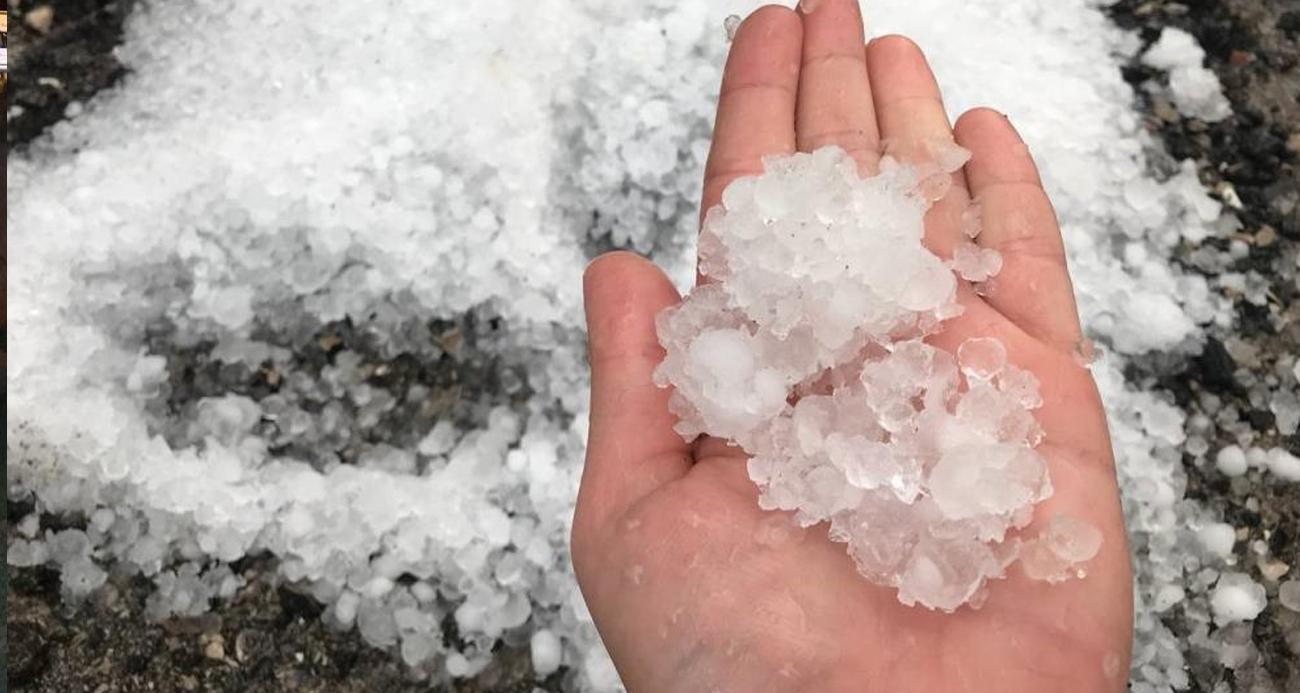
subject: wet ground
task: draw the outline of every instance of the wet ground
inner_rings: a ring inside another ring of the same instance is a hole
[[[1120,26],[1140,30],[1144,41],[1154,41],[1163,26],[1176,26],[1192,33],[1206,50],[1208,63],[1224,85],[1234,116],[1215,125],[1180,117],[1170,103],[1144,93],[1148,129],[1162,140],[1174,159],[1194,159],[1204,185],[1229,206],[1243,224],[1233,239],[1213,239],[1222,249],[1231,240],[1244,241],[1250,252],[1230,269],[1244,271],[1255,269],[1269,283],[1262,304],[1240,299],[1236,326],[1232,330],[1213,331],[1203,355],[1170,368],[1168,363],[1136,364],[1129,378],[1170,392],[1188,413],[1204,412],[1203,394],[1217,395],[1224,407],[1237,407],[1239,420],[1221,428],[1219,439],[1209,441],[1211,450],[1235,441],[1221,429],[1249,426],[1258,435],[1258,445],[1285,448],[1300,455],[1300,435],[1279,436],[1274,415],[1261,395],[1281,355],[1300,354],[1300,285],[1297,284],[1297,254],[1300,251],[1300,3],[1273,0],[1205,0],[1200,2],[1165,2],[1160,0],[1122,0],[1111,11]],[[1238,530],[1237,566],[1259,581],[1264,568],[1291,566],[1284,579],[1296,579],[1300,571],[1300,485],[1269,481],[1250,485],[1244,478],[1229,479],[1210,467],[1197,467],[1190,456],[1184,456],[1189,479],[1187,496],[1222,514]],[[1253,621],[1253,640],[1260,651],[1259,665],[1224,673],[1219,667],[1192,667],[1193,691],[1208,693],[1221,681],[1233,685],[1232,691],[1256,690],[1251,686],[1270,680],[1282,692],[1300,691],[1300,615],[1280,607],[1275,595],[1277,581],[1263,581],[1270,593],[1269,607]],[[1135,64],[1125,72],[1135,86],[1155,77],[1151,72]],[[1177,258],[1190,271],[1201,269],[1200,259],[1187,248]],[[1179,635],[1187,635],[1181,623],[1169,623]],[[1265,556],[1258,553],[1257,542],[1268,548]]]
[[[1178,363],[1136,363],[1129,375],[1135,382],[1169,391],[1189,412],[1198,410],[1201,393],[1212,392],[1241,411],[1241,425],[1253,427],[1265,446],[1281,445],[1300,455],[1300,436],[1279,437],[1273,415],[1256,395],[1281,354],[1300,353],[1300,297],[1295,276],[1300,233],[1300,3],[1280,0],[1120,0],[1111,10],[1114,20],[1152,42],[1164,25],[1186,28],[1203,44],[1232,104],[1235,115],[1218,125],[1180,117],[1168,102],[1143,94],[1148,127],[1175,158],[1196,160],[1203,182],[1224,201],[1240,200],[1238,237],[1251,251],[1235,269],[1254,268],[1269,280],[1268,300],[1259,305],[1240,300],[1236,330],[1214,334],[1203,356]],[[255,557],[235,566],[249,580],[234,600],[203,618],[149,624],[142,614],[148,583],[117,575],[96,598],[73,613],[58,599],[58,575],[45,569],[11,569],[6,587],[8,681],[13,690],[61,693],[68,691],[310,691],[323,693],[428,690],[427,685],[411,680],[391,656],[371,649],[354,634],[334,633],[319,620],[319,605],[277,581],[272,565]],[[24,24],[22,10],[11,21],[8,146],[21,147],[62,119],[67,106],[113,84],[125,71],[110,55],[133,0],[53,0],[51,22],[37,30]],[[1241,531],[1236,550],[1247,566],[1255,565],[1250,546],[1260,540],[1269,548],[1269,559],[1294,566],[1287,578],[1300,571],[1300,484],[1246,487],[1197,468],[1188,456],[1189,495],[1217,511]],[[1283,610],[1272,597],[1268,609],[1253,622],[1254,640],[1262,653],[1259,666],[1233,675],[1212,667],[1193,670],[1193,692],[1210,693],[1221,680],[1243,691],[1266,679],[1286,692],[1300,691],[1300,642],[1294,642],[1300,615]],[[494,667],[478,680],[448,690],[505,693],[532,691],[527,653],[501,651]],[[1125,73],[1136,86],[1157,76],[1134,64]],[[11,525],[29,508],[8,507],[5,521]],[[1199,266],[1190,250],[1178,259],[1191,270]],[[546,687],[558,690],[558,675]],[[41,5],[23,3],[28,13]]]

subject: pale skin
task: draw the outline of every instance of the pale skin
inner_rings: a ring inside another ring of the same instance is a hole
[[[948,614],[899,604],[894,590],[870,583],[857,573],[843,545],[828,541],[825,526],[810,527],[774,544],[770,534],[785,518],[759,509],[743,451],[714,438],[686,442],[674,432],[667,391],[654,386],[651,373],[663,355],[654,331],[654,315],[681,300],[675,288],[653,264],[628,253],[611,253],[593,262],[584,276],[592,372],[592,407],[588,453],[572,533],[572,555],[582,593],[626,687],[634,693],[883,692],[1087,693],[1125,690],[1132,640],[1132,580],[1109,436],[1095,380],[1074,358],[1081,332],[1057,221],[1028,150],[1007,118],[992,109],[970,110],[951,126],[922,50],[905,38],[890,35],[864,45],[863,23],[855,0],[825,0],[811,12],[771,6],[750,14],[735,35],[722,83],[713,143],[703,188],[703,209],[716,205],[729,181],[761,172],[761,158],[837,144],[855,157],[868,175],[878,163],[884,141],[906,158],[910,143],[936,137],[954,138],[974,156],[953,178],[953,189],[927,215],[926,242],[937,254],[948,255],[961,236],[961,213],[975,196],[985,208],[980,244],[999,250],[1005,261],[994,292],[981,298],[968,285],[958,291],[966,311],[929,341],[949,351],[970,336],[995,336],[1007,346],[1010,359],[1039,378],[1045,403],[1036,414],[1047,435],[1040,449],[1048,460],[1055,494],[1037,508],[1032,530],[1060,512],[1082,518],[1102,530],[1105,540],[1085,579],[1053,585],[1028,579],[1014,565],[1006,579],[991,583],[986,604]]]

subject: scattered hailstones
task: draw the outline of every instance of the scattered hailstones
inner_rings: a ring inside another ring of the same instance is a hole
[[[1169,94],[1179,112],[1185,116],[1198,118],[1211,122],[1221,121],[1231,114],[1231,107],[1222,90],[1222,86],[1214,72],[1204,67],[1205,51],[1191,34],[1175,27],[1164,27],[1157,41],[1140,57],[1144,65],[1169,72]]]
[[[670,402],[686,439],[706,433],[731,440],[753,455],[748,468],[765,509],[792,511],[803,526],[829,521],[831,539],[845,543],[860,573],[875,583],[894,587],[901,603],[948,611],[983,602],[987,580],[1000,578],[1017,558],[1028,577],[1053,582],[1075,577],[1100,548],[1101,532],[1079,519],[1058,515],[1031,540],[1018,535],[1031,522],[1034,506],[1052,493],[1046,462],[1035,448],[1044,435],[1031,412],[1042,404],[1036,377],[1008,362],[1005,346],[995,338],[969,338],[952,355],[922,341],[959,313],[954,271],[970,282],[985,281],[1001,268],[998,253],[972,246],[947,263],[923,246],[925,212],[936,198],[933,181],[962,167],[970,153],[949,142],[930,147],[934,163],[906,165],[886,156],[876,177],[859,178],[855,161],[835,146],[766,160],[763,175],[738,179],[724,191],[721,205],[708,211],[700,239],[700,272],[709,280],[658,317],[658,333],[667,355],[655,374],[658,385],[675,387]]]

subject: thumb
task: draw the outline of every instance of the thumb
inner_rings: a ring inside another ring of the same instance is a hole
[[[589,356],[591,367],[591,411],[586,464],[583,473],[574,530],[576,535],[590,523],[602,526],[658,486],[684,475],[691,465],[689,444],[672,429],[677,419],[668,409],[669,390],[655,386],[652,375],[664,354],[656,336],[655,317],[663,309],[677,304],[681,298],[668,278],[653,263],[632,253],[614,252],[603,255],[590,264],[584,276],[584,293],[589,339]]]

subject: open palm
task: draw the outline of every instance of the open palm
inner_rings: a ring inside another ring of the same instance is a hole
[[[667,392],[652,383],[652,371],[663,355],[655,337],[654,315],[680,297],[654,265],[631,254],[613,253],[593,262],[585,277],[592,369],[592,415],[588,454],[573,529],[573,560],[584,596],[625,684],[633,693],[800,691],[963,692],[1119,691],[1125,688],[1132,626],[1131,577],[1106,422],[1092,375],[1072,357],[1081,335],[1057,223],[1029,153],[1005,117],[986,108],[968,112],[951,128],[934,79],[921,51],[904,37],[884,37],[865,46],[856,0],[824,0],[811,12],[765,6],[741,24],[728,59],[703,195],[706,210],[735,177],[761,173],[761,157],[838,144],[870,172],[878,162],[883,142],[905,159],[912,144],[952,136],[974,156],[927,218],[927,245],[944,256],[962,236],[962,214],[974,196],[984,206],[980,244],[1000,251],[1005,262],[994,291],[982,298],[965,286],[958,291],[966,310],[929,341],[950,351],[970,336],[995,336],[1006,345],[1010,360],[1040,378],[1044,404],[1036,413],[1047,436],[1040,448],[1048,462],[1056,494],[1037,508],[1035,524],[1064,512],[1100,527],[1106,539],[1086,578],[1055,585],[1029,580],[1014,565],[1007,579],[994,582],[983,607],[946,614],[899,604],[894,590],[872,584],[858,574],[844,547],[827,539],[825,525],[799,530],[782,514],[760,511],[743,452],[713,438],[687,443],[674,433]]]

